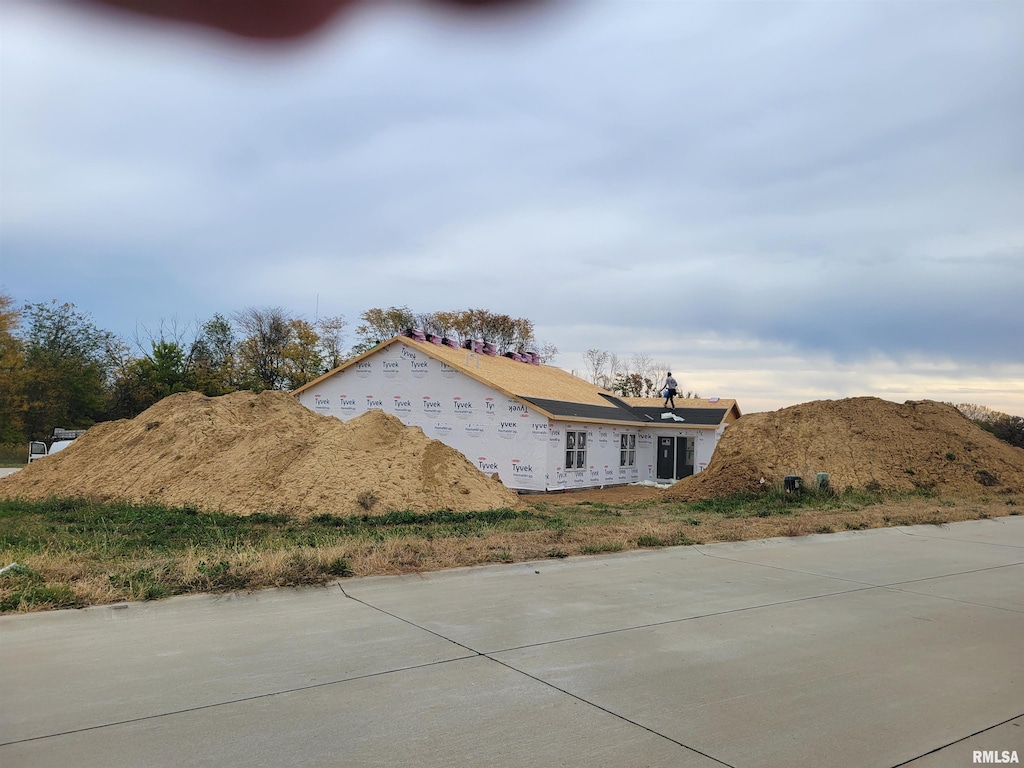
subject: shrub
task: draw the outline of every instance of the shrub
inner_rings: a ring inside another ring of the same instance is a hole
[[[999,483],[997,478],[986,470],[982,469],[977,471],[975,474],[975,480],[980,484],[987,487],[998,485]]]

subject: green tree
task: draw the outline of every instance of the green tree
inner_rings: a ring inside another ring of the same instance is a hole
[[[55,427],[78,428],[90,426],[103,416],[108,383],[112,368],[111,351],[117,341],[111,333],[99,329],[89,315],[78,311],[73,303],[27,304],[23,311],[26,327],[24,340],[25,370],[23,393],[25,398],[24,427],[29,438],[47,437]]]
[[[1013,446],[1024,448],[1024,418],[1007,414],[981,405],[966,403],[962,403],[954,406],[962,414],[980,427]]]
[[[232,323],[220,314],[216,314],[211,318],[202,324],[200,334],[194,345],[193,356],[195,388],[209,396],[218,396],[234,391],[239,387],[239,367],[237,349],[238,344]]]
[[[995,436],[1011,445],[1024,449],[1024,417],[1003,414],[998,418],[992,422],[989,429]]]
[[[119,371],[112,386],[110,407],[108,413],[112,418],[131,418],[165,397],[171,394],[195,389],[193,372],[188,354],[178,341],[159,339],[152,342],[151,351],[142,357],[130,360]]]

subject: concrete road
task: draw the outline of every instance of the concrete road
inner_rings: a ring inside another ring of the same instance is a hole
[[[159,602],[0,618],[0,766],[23,766],[416,766],[607,766],[932,768],[974,765],[974,750],[1024,754],[1024,517],[684,548],[396,577],[349,579],[327,588],[181,598]]]
[[[0,467],[0,478],[8,476],[18,471],[19,471],[20,467],[6,468]]]

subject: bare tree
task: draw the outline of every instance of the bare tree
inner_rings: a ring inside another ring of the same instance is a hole
[[[611,390],[613,387],[617,378],[624,372],[623,366],[616,353],[609,352],[603,368],[598,373],[594,382],[605,389]]]
[[[540,358],[540,362],[546,364],[552,362],[554,358],[559,352],[558,348],[554,344],[547,342],[537,341],[536,344],[538,354]]]
[[[661,362],[654,362],[649,377],[652,383],[652,388],[644,395],[648,397],[659,397],[662,395],[663,387],[670,369],[667,363]]]
[[[649,354],[643,353],[635,353],[629,359],[627,372],[639,375],[641,379],[648,379],[653,378],[652,373],[657,367],[653,359]]]
[[[584,352],[583,356],[588,374],[588,378],[591,383],[598,384],[599,377],[601,376],[609,359],[609,351],[591,348]]]
[[[992,422],[1005,415],[986,406],[968,403],[962,403],[954,406],[960,413],[970,420],[975,421]]]

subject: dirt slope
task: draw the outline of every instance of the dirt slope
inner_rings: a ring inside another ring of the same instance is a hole
[[[833,489],[862,488],[876,484],[885,490],[908,490],[919,488],[964,494],[1024,493],[1024,450],[1008,445],[973,424],[951,406],[931,401],[909,401],[902,405],[870,396],[831,401],[815,401],[771,412],[746,414],[725,430],[707,470],[695,476],[681,480],[663,493],[669,498],[688,500],[718,497],[759,489],[762,476],[769,483],[781,483],[785,475],[798,475],[812,485],[818,472],[828,472]]]
[[[377,497],[370,513],[398,510],[428,511],[442,509],[466,511],[518,505],[518,497],[497,481],[485,476],[458,452],[378,410],[344,423],[309,411],[290,396],[279,392],[239,392],[212,399],[196,393],[177,394],[162,400],[134,419],[98,424],[61,453],[32,464],[0,482],[0,497],[46,498],[51,495],[83,495],[96,498],[159,501],[170,504],[194,503],[197,507],[241,513],[282,511],[300,515],[322,513],[361,514],[367,511],[357,500],[367,491]]]

